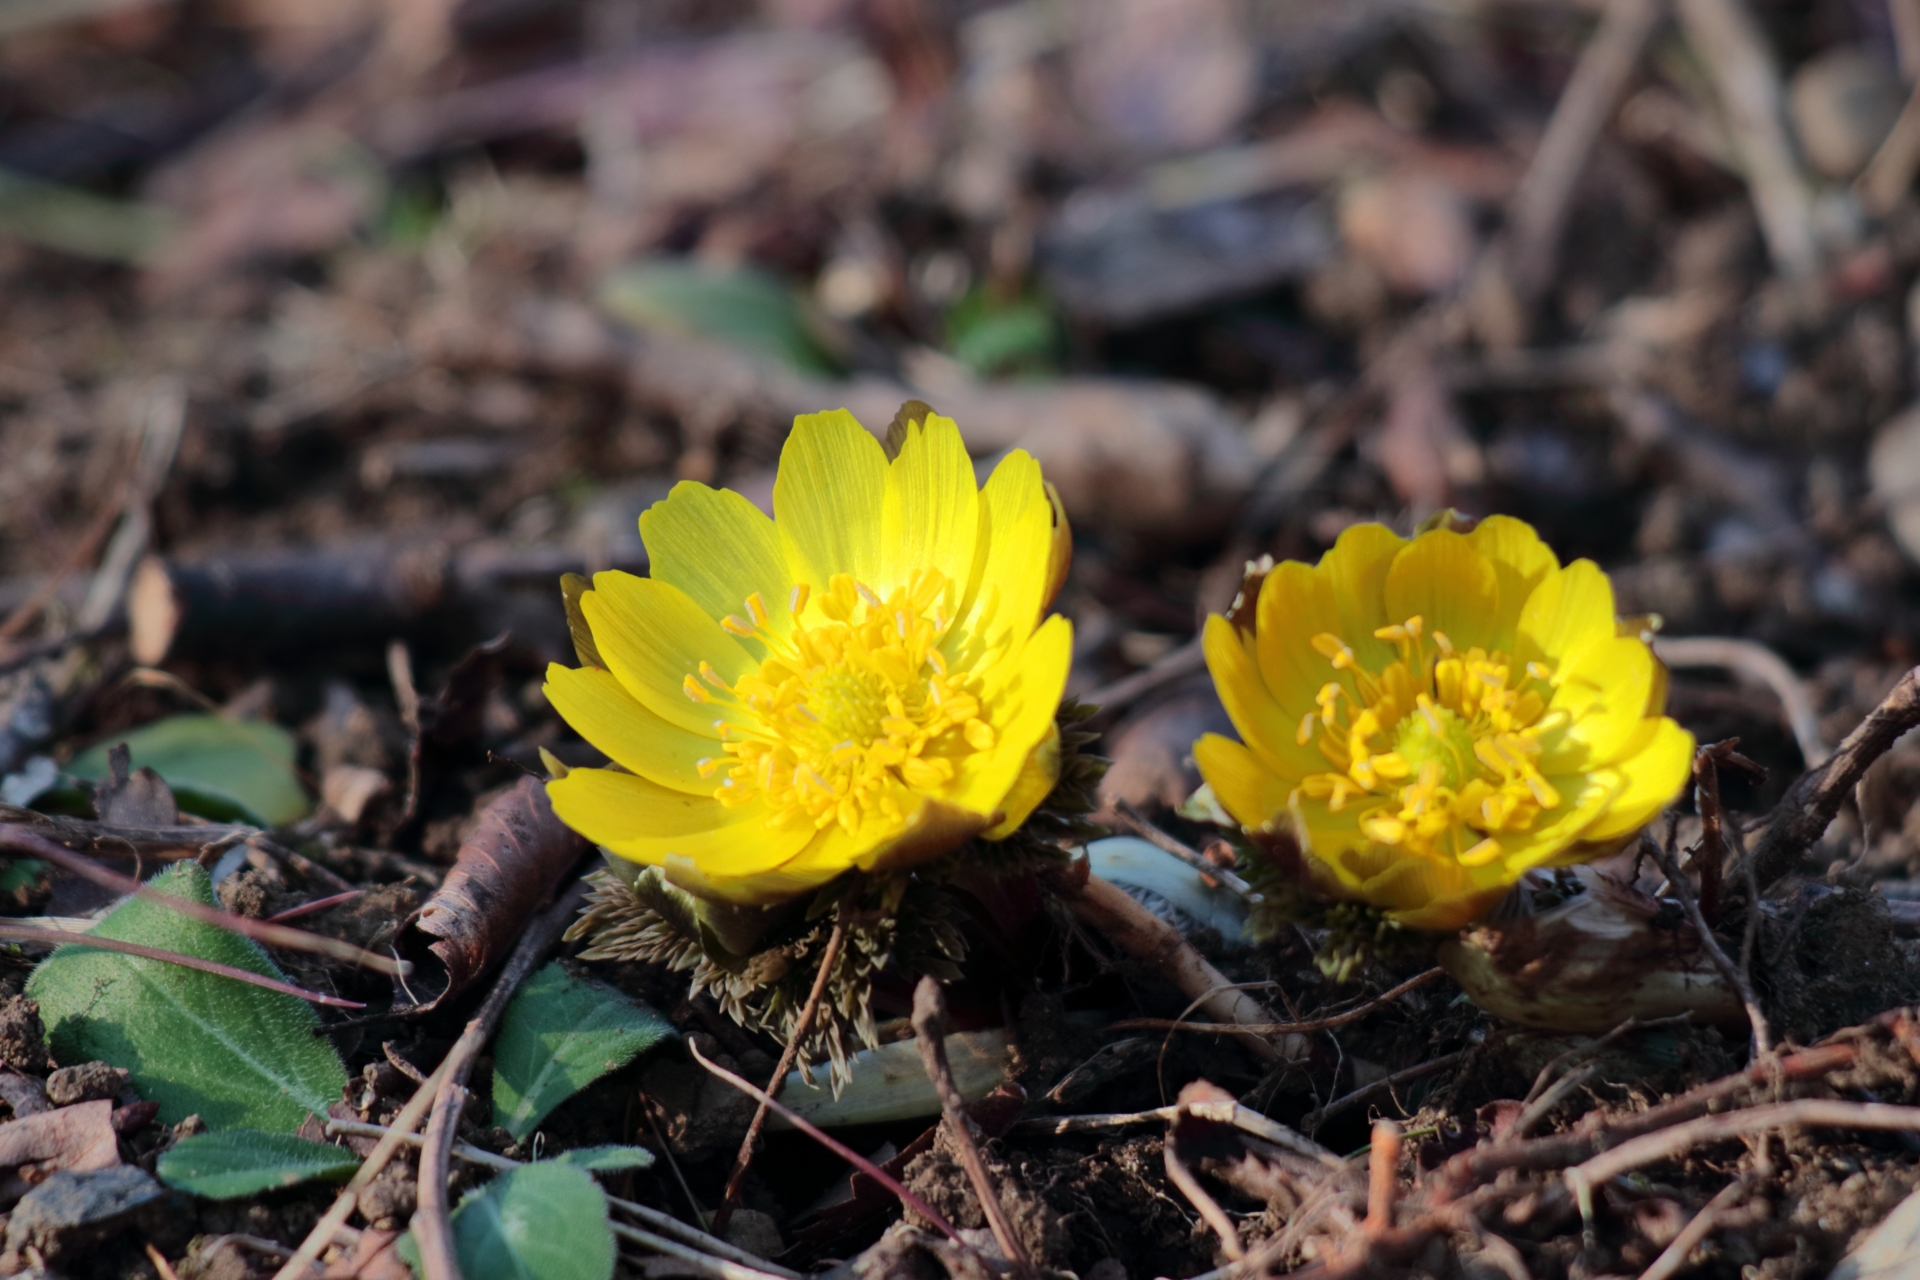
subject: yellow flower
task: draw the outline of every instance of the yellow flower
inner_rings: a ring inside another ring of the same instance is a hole
[[[1203,635],[1207,661],[1220,696],[1245,745],[1211,734],[1194,747],[1201,773],[1226,811],[1250,830],[1279,827],[1295,834],[1322,889],[1381,908],[1405,925],[1455,929],[1488,909],[1526,870],[1602,857],[1646,824],[1680,791],[1690,773],[1694,739],[1664,714],[1665,676],[1646,642],[1618,625],[1610,582],[1590,560],[1562,567],[1528,524],[1493,516],[1466,535],[1440,529],[1406,541],[1377,523],[1349,528],[1316,567],[1289,560],[1270,571],[1234,622],[1212,616]]]
[[[578,670],[552,665],[544,690],[555,708],[615,766],[572,770],[547,785],[557,815],[614,855],[663,868],[669,880],[702,897],[752,905],[781,901],[853,870],[903,869],[948,852],[970,837],[1007,837],[1054,786],[1059,768],[1058,710],[1070,660],[1071,624],[1043,616],[1064,574],[1069,544],[1064,518],[1034,459],[1020,450],[1007,455],[981,489],[955,423],[933,415],[910,429],[891,465],[877,439],[843,410],[799,417],[781,456],[771,520],[738,494],[684,481],[639,519],[653,576],[601,572],[580,601],[593,649]]]

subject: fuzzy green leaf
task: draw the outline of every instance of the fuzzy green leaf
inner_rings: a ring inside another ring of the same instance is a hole
[[[450,1218],[456,1255],[465,1280],[610,1280],[616,1253],[605,1194],[586,1170],[551,1160],[507,1171],[485,1187],[466,1196]],[[422,1269],[415,1240],[410,1232],[397,1244],[399,1254],[420,1274]]]
[[[232,1129],[186,1137],[162,1154],[155,1169],[161,1181],[172,1187],[214,1200],[239,1198],[317,1178],[343,1181],[357,1169],[362,1160],[352,1150],[283,1134],[250,1129]]]
[[[183,810],[216,820],[241,820],[265,826],[280,826],[300,819],[310,810],[310,802],[294,771],[296,745],[291,733],[265,721],[236,721],[213,715],[179,715],[151,723],[79,754],[67,768],[76,777],[96,781],[108,776],[108,750],[122,740],[130,747],[130,768],[151,767],[169,784]]]
[[[196,1112],[213,1128],[246,1127],[285,1132],[295,1129],[309,1112],[323,1116],[346,1082],[345,1070],[329,1042],[313,1033],[319,1022],[311,1008],[298,998],[166,962],[99,950],[77,943],[61,946],[37,968],[25,991],[38,1002],[54,1055],[64,1063],[100,1060],[128,1069],[141,1096],[160,1103],[160,1120],[173,1124]],[[111,912],[89,933],[177,952],[284,980],[283,975],[255,942],[188,917],[158,902],[130,897]],[[213,905],[212,882],[197,864],[185,861],[153,878],[149,886],[163,894]]]
[[[616,1172],[652,1167],[654,1155],[645,1148],[621,1145],[597,1145],[563,1152],[551,1158],[556,1163],[567,1164],[594,1172]]]
[[[494,1124],[507,1129],[517,1139],[525,1138],[562,1101],[602,1076],[619,1068],[675,1031],[668,1021],[608,985],[574,978],[557,964],[549,964],[525,983],[506,1012],[495,1047]]]
[[[789,286],[767,272],[751,267],[722,268],[682,259],[657,258],[634,263],[607,276],[600,290],[600,303],[612,316],[642,331],[711,339],[783,364],[799,373],[834,373],[833,363],[815,339],[804,309]]]

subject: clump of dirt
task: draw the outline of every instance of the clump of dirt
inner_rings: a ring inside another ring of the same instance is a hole
[[[1167,1195],[1162,1137],[1156,1135],[1100,1143],[1090,1151],[1075,1143],[1055,1143],[1019,1159],[1020,1174],[1051,1208],[1070,1238],[1066,1262],[1082,1275],[1104,1259],[1124,1258],[1132,1275],[1182,1275],[1209,1269],[1216,1243],[1203,1227],[1197,1227]]]
[[[37,1002],[24,996],[13,996],[0,1003],[0,1063],[29,1074],[43,1074],[49,1069],[50,1061],[45,1041],[45,1031]]]
[[[1064,1221],[1037,1193],[1026,1177],[1027,1170],[1010,1165],[995,1146],[984,1144],[983,1159],[1014,1232],[1031,1257],[1050,1266],[1068,1266],[1073,1241]],[[943,1124],[936,1133],[933,1148],[907,1164],[904,1183],[957,1228],[984,1228],[988,1223],[949,1131]]]
[[[217,890],[221,904],[231,913],[256,919],[264,919],[299,903],[301,895],[289,891],[283,878],[274,872],[248,867],[221,881]]]
[[[1805,884],[1782,902],[1768,904],[1752,969],[1777,1034],[1805,1044],[1841,1028],[1868,1021],[1883,1010],[1914,1002],[1920,995],[1920,944],[1897,936],[1885,899],[1876,894],[1818,884]]]
[[[370,950],[382,950],[402,921],[408,918],[421,902],[422,894],[418,887],[405,883],[373,885],[360,896],[320,914],[305,926]]]

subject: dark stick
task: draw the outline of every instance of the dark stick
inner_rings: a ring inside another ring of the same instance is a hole
[[[1752,853],[1755,880],[1762,892],[1794,869],[1810,846],[1819,839],[1867,769],[1905,733],[1920,723],[1920,666],[1905,674],[1874,711],[1844,740],[1824,765],[1803,775],[1780,801]]]
[[[435,1099],[421,1149],[415,1231],[425,1280],[461,1280],[462,1274],[451,1236],[446,1171],[449,1165],[459,1118],[469,1094],[463,1086],[444,1082]],[[421,1222],[444,1223],[447,1229],[421,1229]],[[435,1176],[428,1176],[430,1166]]]
[[[1693,759],[1697,806],[1702,824],[1702,835],[1695,863],[1700,873],[1699,910],[1709,927],[1719,921],[1720,893],[1726,861],[1726,851],[1723,833],[1723,813],[1719,794],[1717,744],[1700,747]]]
[[[242,969],[188,955],[120,940],[0,921],[0,937],[62,946],[73,945],[126,954],[187,967],[331,1007],[350,1009],[365,1009],[364,1003],[319,993]]]
[[[946,1005],[939,981],[928,974],[916,986],[911,1019],[920,1057],[940,1099],[944,1120],[995,1240],[1018,1275],[1033,1275],[1034,1263],[1010,1223],[968,1125],[964,1101],[953,1079],[944,1044],[946,1029]]]
[[[722,1202],[710,1223],[713,1234],[724,1238],[725,1230],[751,1162],[770,1107],[774,1105],[817,1014],[829,977],[844,944],[850,910],[850,896],[843,895],[810,993],[756,1110],[725,1185]]]
[[[108,870],[25,827],[0,823],[0,850],[51,862],[65,870],[118,893],[135,895],[158,903],[204,923],[238,933],[266,945],[322,955],[393,976],[403,976],[410,968],[403,963],[339,940],[236,915],[153,891],[138,881]]]
[[[1114,808],[1120,822],[1140,837],[1192,867],[1203,876],[1218,881],[1244,900],[1254,896],[1251,886],[1232,870],[1214,863],[1201,853],[1175,838],[1142,815],[1135,806],[1123,799],[1115,802]]]
[[[1709,927],[1693,894],[1691,883],[1674,858],[1647,834],[1642,832],[1642,847],[1653,859],[1667,877],[1673,892],[1679,900],[1710,959],[1725,981],[1739,994],[1748,1013],[1754,1039],[1756,1056],[1764,1057],[1771,1052],[1770,1030],[1747,975],[1728,957]],[[1748,903],[1749,911],[1757,910],[1757,903]]]

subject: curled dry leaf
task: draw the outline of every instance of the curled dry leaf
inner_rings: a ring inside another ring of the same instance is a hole
[[[510,952],[532,916],[588,846],[554,816],[542,782],[530,776],[486,805],[440,890],[402,924],[395,946],[415,967],[412,976],[397,985],[395,1011],[422,1015],[461,991]]]

